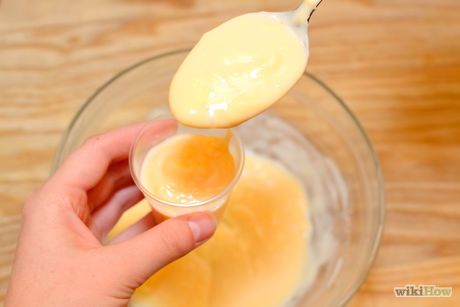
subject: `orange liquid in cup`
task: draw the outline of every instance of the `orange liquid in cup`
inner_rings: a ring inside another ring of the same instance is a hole
[[[157,210],[157,219],[162,219],[173,216],[180,215],[181,205],[185,207],[205,201],[223,192],[235,176],[237,169],[228,145],[228,138],[204,135],[185,134],[175,136],[152,148],[146,156],[142,166],[141,175],[142,184],[159,202],[173,203],[177,205],[177,213],[165,213]]]

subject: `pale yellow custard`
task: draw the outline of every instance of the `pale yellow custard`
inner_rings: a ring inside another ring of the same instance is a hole
[[[130,305],[138,307],[279,307],[291,298],[302,284],[308,260],[307,251],[310,227],[307,216],[307,200],[301,183],[279,164],[258,156],[248,155],[240,181],[234,189],[227,206],[227,210],[214,236],[205,244],[181,259],[170,264],[150,278],[146,283],[137,290]],[[110,236],[115,235],[150,211],[149,205],[144,202],[125,213]]]
[[[290,27],[266,13],[251,13],[234,18],[206,33],[188,55],[174,76],[170,88],[169,102],[171,110],[177,120],[188,126],[204,128],[218,128],[235,126],[262,112],[278,100],[291,88],[304,72],[308,56],[308,52],[302,42]]]

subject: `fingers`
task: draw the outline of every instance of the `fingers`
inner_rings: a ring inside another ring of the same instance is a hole
[[[143,195],[135,185],[126,187],[118,191],[114,194],[112,196],[105,205],[101,207],[93,213],[91,220],[90,229],[97,238],[101,241],[108,234],[118,221],[123,213],[131,207],[143,199]]]
[[[43,197],[42,206],[47,209],[58,208],[71,208],[85,223],[89,223],[90,209],[87,205],[87,192],[98,184],[104,177],[110,165],[122,161],[127,160],[132,145],[145,124],[143,123],[115,130],[111,132],[90,138],[73,153],[67,159],[51,178],[47,182],[40,193]],[[176,130],[176,121],[172,120],[164,120],[148,124],[158,130],[158,134],[171,133]],[[56,206],[56,204],[64,204],[64,206]]]
[[[136,137],[144,125],[140,124],[120,129],[104,134],[94,136],[85,141],[75,152],[71,154],[50,180],[56,185],[66,185],[79,188],[85,191],[95,186],[105,174],[109,166],[112,162],[127,159],[130,148]]]
[[[122,242],[132,238],[150,229],[156,225],[155,220],[152,214],[152,212],[149,212],[141,219],[134,224],[128,227],[112,240],[111,239],[110,244],[114,244]]]
[[[128,240],[112,245],[105,247],[107,253],[107,257],[115,257],[114,261],[119,264],[122,275],[135,286],[139,286],[153,274],[167,264],[183,256],[210,238],[216,229],[216,222],[212,214],[201,212],[167,220],[152,228]]]
[[[101,205],[107,202],[108,199],[117,191],[128,186],[134,185],[134,183],[130,173],[129,164],[127,160],[116,163],[116,164],[109,167],[106,173],[96,186],[89,190],[88,195],[88,204],[90,211],[97,209]]]
[[[81,147],[71,154],[50,180],[50,184],[59,187],[68,186],[81,189],[86,191],[92,188],[102,179],[111,163],[121,161],[127,159],[131,146],[134,142],[136,137],[144,126],[146,124],[142,123],[112,131],[108,133],[94,136],[85,141]],[[153,123],[160,133],[167,131],[176,129],[176,122],[173,120],[166,120]]]

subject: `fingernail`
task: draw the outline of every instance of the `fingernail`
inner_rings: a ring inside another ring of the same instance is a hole
[[[194,238],[197,245],[204,243],[214,232],[216,228],[216,222],[213,217],[207,215],[203,215],[198,217],[190,219],[188,222],[188,224],[192,232]]]

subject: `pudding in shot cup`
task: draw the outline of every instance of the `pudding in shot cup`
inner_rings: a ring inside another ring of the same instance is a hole
[[[241,142],[233,130],[203,129],[196,129],[183,126],[172,119],[161,119],[147,123],[139,135],[131,150],[130,159],[131,171],[135,182],[153,209],[153,213],[157,222],[172,217],[200,211],[208,211],[214,214],[218,219],[222,216],[227,200],[242,171],[244,160],[244,153]]]

